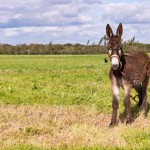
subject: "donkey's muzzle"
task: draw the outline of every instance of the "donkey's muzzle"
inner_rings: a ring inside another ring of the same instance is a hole
[[[113,70],[117,70],[119,66],[119,56],[117,55],[113,55],[109,58],[111,58],[111,63]]]

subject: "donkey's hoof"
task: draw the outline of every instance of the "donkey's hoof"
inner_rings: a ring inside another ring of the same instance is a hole
[[[131,125],[132,121],[133,120],[129,119],[126,121],[126,125]]]
[[[109,125],[109,128],[112,128],[116,126],[116,123],[112,123],[112,121]]]

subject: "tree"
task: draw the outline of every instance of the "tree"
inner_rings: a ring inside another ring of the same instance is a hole
[[[86,45],[89,45],[90,40],[88,40]]]

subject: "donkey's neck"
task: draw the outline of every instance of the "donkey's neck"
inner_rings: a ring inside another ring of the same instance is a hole
[[[120,69],[122,72],[126,63],[125,56],[123,53],[120,59],[121,64]]]

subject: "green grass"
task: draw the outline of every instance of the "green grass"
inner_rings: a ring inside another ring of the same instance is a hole
[[[88,105],[98,105],[102,110],[104,106],[108,108],[112,107],[111,106],[110,97],[110,85],[108,76],[109,68],[109,64],[104,64],[104,59],[105,55],[87,55],[83,56],[0,56],[0,100],[7,104],[39,104],[62,105],[81,105],[79,104]]]

